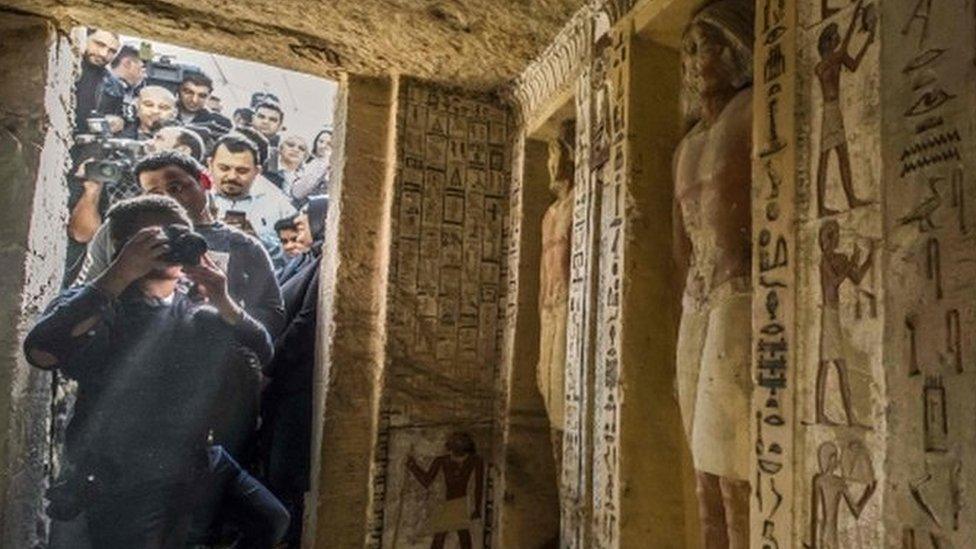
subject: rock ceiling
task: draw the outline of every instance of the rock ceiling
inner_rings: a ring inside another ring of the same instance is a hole
[[[327,76],[343,72],[372,75],[396,72],[474,89],[493,89],[511,80],[541,51],[585,0],[133,0],[0,0],[7,9],[53,17],[63,29],[78,24],[106,27],[116,31]]]

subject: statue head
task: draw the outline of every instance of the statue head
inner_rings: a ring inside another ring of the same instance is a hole
[[[685,30],[682,38],[681,57],[682,85],[682,109],[687,123],[691,125],[700,118],[701,96],[728,91],[736,91],[752,85],[754,26],[754,6],[752,0],[719,0],[703,7],[693,18]]]
[[[575,147],[576,131],[575,120],[570,119],[562,122],[557,135],[549,141],[548,156],[548,166],[550,177],[550,190],[557,195],[561,195],[572,187],[574,181],[575,165]]]

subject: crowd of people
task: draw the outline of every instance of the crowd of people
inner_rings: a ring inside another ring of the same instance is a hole
[[[284,113],[272,94],[256,94],[251,107],[223,117],[209,77],[198,70],[184,73],[175,91],[147,80],[145,59],[137,48],[121,44],[117,34],[90,29],[76,91],[77,115],[68,234],[75,247],[64,286],[23,342],[29,363],[77,381],[77,397],[65,438],[65,464],[48,492],[48,514],[56,520],[85,520],[91,545],[100,548],[159,548],[235,546],[241,548],[300,547],[304,498],[309,483],[315,331],[319,267],[328,201],[330,131],[322,130],[310,146],[300,136],[282,135]]]
[[[142,48],[121,44],[118,36],[105,30],[90,29],[82,60],[80,77],[76,84],[76,146],[73,152],[76,170],[71,184],[67,281],[72,281],[80,268],[85,247],[94,237],[104,216],[115,201],[140,194],[139,186],[131,176],[131,167],[140,157],[156,152],[179,150],[205,165],[214,178],[211,205],[219,219],[259,238],[278,268],[288,259],[274,225],[291,227],[310,197],[328,192],[332,130],[324,128],[311,138],[286,132],[284,111],[275,93],[253,92],[250,105],[233,111],[231,119],[223,115],[221,100],[213,94],[213,79],[195,67],[167,62],[164,78],[146,73],[153,61]]]

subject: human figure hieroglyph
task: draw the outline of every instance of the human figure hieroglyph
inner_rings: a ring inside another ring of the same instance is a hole
[[[842,499],[855,519],[859,518],[877,487],[877,483],[868,452],[861,443],[850,443],[845,458],[849,470],[838,472],[842,463],[840,451],[835,443],[827,441],[818,448],[818,460],[819,470],[813,477],[811,485],[811,542],[805,546],[811,549],[836,549],[840,548],[838,530]],[[851,492],[851,483],[864,483],[865,487],[860,497],[856,501]]]
[[[858,69],[869,47],[875,38],[876,28],[873,6],[863,7],[863,0],[859,0],[845,35],[841,39],[838,24],[832,21],[823,28],[818,40],[818,51],[821,59],[814,68],[822,93],[821,137],[817,173],[818,213],[820,217],[839,213],[826,205],[828,163],[831,151],[836,152],[841,183],[850,209],[866,205],[871,202],[857,198],[854,192],[846,133],[840,101],[841,75],[844,69],[854,72]],[[849,45],[858,23],[868,35],[859,52],[853,58],[849,53]]]
[[[821,227],[819,237],[821,252],[820,277],[822,290],[821,331],[815,398],[815,423],[820,424],[837,425],[826,413],[826,392],[827,378],[831,365],[836,368],[842,403],[848,425],[855,426],[862,426],[854,417],[850,384],[847,352],[848,346],[842,328],[840,317],[840,289],[843,283],[848,280],[858,285],[874,263],[874,248],[871,247],[863,263],[860,260],[860,248],[855,244],[850,256],[837,252],[840,238],[840,227],[836,220],[827,220]]]
[[[751,229],[752,59],[754,8],[750,0],[720,0],[701,9],[684,32],[682,43],[682,107],[691,128],[675,152],[675,259],[685,279],[677,353],[677,383],[679,402],[696,472],[703,541],[708,548],[743,547],[749,546],[749,460],[753,449],[749,436],[751,390]]]
[[[550,189],[556,198],[544,215],[542,225],[542,256],[540,270],[539,312],[540,316],[540,352],[537,374],[538,387],[543,397],[551,429],[554,455],[558,471],[561,459],[561,445],[564,422],[566,344],[573,200],[575,127],[574,121],[568,120],[561,124],[558,135],[549,142],[548,164],[550,176]]]
[[[443,475],[445,490],[444,500],[430,513],[426,526],[426,531],[433,536],[430,549],[442,549],[450,532],[457,533],[459,546],[463,549],[472,549],[472,538],[471,534],[472,522],[481,518],[481,509],[484,487],[484,462],[477,452],[476,446],[470,435],[464,432],[455,432],[450,434],[445,443],[446,454],[435,457],[427,469],[422,468],[411,454],[407,459],[406,467],[418,482],[425,488],[430,488],[439,475]],[[469,503],[468,488],[473,476],[474,483],[474,500]]]

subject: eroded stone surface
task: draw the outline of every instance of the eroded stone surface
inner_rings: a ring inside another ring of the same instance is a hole
[[[0,63],[7,75],[0,87],[3,132],[0,138],[0,175],[5,182],[0,193],[0,212],[4,221],[0,230],[0,305],[4,320],[0,338],[0,419],[0,503],[3,507],[0,542],[3,547],[29,547],[44,541],[49,520],[42,514],[41,500],[50,464],[48,433],[50,427],[51,375],[28,366],[20,351],[21,341],[36,314],[59,288],[61,261],[47,259],[63,257],[66,214],[62,208],[68,192],[62,181],[69,131],[72,60],[66,40],[55,36],[53,28],[38,18],[4,15],[0,22]]]
[[[82,0],[66,3],[47,0],[3,0],[3,4],[36,13],[52,16],[64,25],[85,24],[179,44],[208,51],[242,57],[302,71],[334,77],[339,71],[368,75],[396,72],[465,87],[488,90],[509,82],[543,49],[584,0],[536,0],[531,2],[488,0],[347,0],[315,3],[298,0],[204,3],[186,0],[141,2],[113,2]]]

